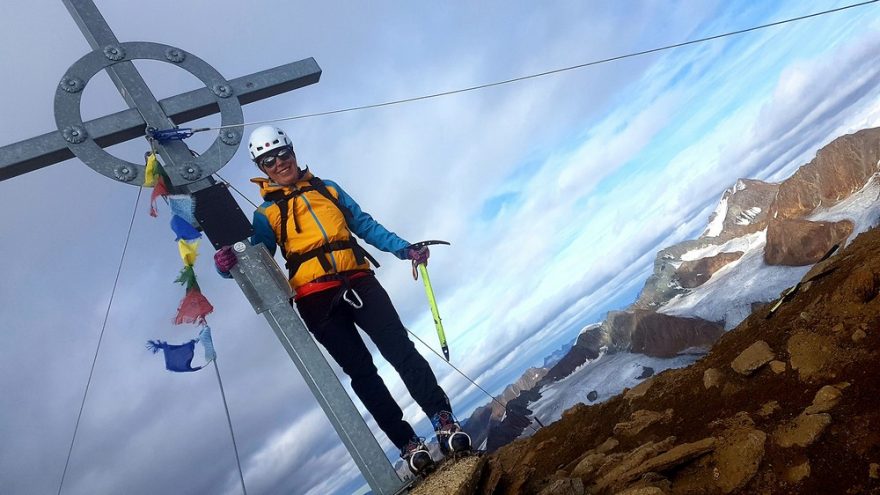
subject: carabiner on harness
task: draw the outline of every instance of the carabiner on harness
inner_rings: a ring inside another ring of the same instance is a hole
[[[356,309],[359,309],[363,307],[363,302],[360,297],[354,289],[350,288],[345,288],[342,295],[342,299],[351,306]]]

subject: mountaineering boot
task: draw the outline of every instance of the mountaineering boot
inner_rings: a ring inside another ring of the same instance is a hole
[[[434,467],[434,462],[430,455],[426,446],[420,437],[413,437],[401,450],[400,456],[407,464],[412,473],[417,474],[428,472]]]
[[[463,431],[451,412],[447,411],[440,411],[431,418],[432,425],[434,426],[436,437],[442,453],[447,456],[451,453],[461,453],[471,450],[471,440],[468,434]]]

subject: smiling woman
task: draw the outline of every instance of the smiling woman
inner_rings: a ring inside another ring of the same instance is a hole
[[[279,246],[287,264],[290,284],[296,294],[294,299],[300,315],[309,330],[351,379],[351,386],[383,431],[393,443],[414,474],[434,464],[423,440],[403,417],[403,412],[382,380],[367,348],[357,331],[356,326],[366,333],[401,377],[409,393],[432,422],[441,451],[446,454],[470,449],[470,440],[453,415],[450,402],[426,360],[417,352],[387,294],[374,276],[370,263],[378,268],[378,262],[354,240],[356,235],[375,247],[412,262],[414,266],[428,264],[429,248],[410,244],[374,220],[336,183],[322,180],[298,166],[291,140],[281,128],[263,125],[252,132],[248,146],[252,159],[269,177],[253,179],[259,185],[265,202],[254,214],[253,244],[262,243],[273,255]],[[214,255],[218,270],[227,277],[237,259],[227,245]]]

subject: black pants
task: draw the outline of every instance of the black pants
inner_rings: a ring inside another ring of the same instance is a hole
[[[357,309],[337,297],[338,290],[327,290],[303,297],[296,302],[298,310],[308,329],[351,379],[352,388],[390,440],[400,449],[416,434],[410,424],[403,420],[403,413],[379,375],[368,350],[354,325],[360,327],[373,341],[382,355],[397,371],[412,397],[429,417],[442,410],[451,410],[447,397],[439,385],[428,363],[416,350],[386,292],[374,276],[370,274],[351,281],[351,287],[360,297],[363,302],[362,308]]]

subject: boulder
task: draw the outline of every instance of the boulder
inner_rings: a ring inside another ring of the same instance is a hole
[[[620,492],[618,492],[614,495],[665,495],[666,493],[661,488],[653,486],[646,487],[638,487],[630,488]]]
[[[772,400],[763,404],[759,410],[758,409],[757,415],[764,418],[767,418],[774,414],[777,411],[781,409],[781,407],[776,400]]]
[[[625,391],[624,398],[630,401],[639,398],[643,397],[651,387],[654,382],[653,378],[642,381],[637,385],[633,388]]]
[[[598,395],[597,391],[593,390],[587,394],[587,398],[590,402],[594,402],[598,399]]]
[[[880,275],[876,274],[868,267],[862,266],[853,271],[840,285],[835,291],[832,297],[832,301],[839,302],[853,301],[864,304],[869,302],[876,297],[880,288]]]
[[[603,326],[608,332],[613,346],[619,350],[625,350],[650,356],[664,358],[673,357],[683,350],[694,347],[709,348],[724,332],[723,326],[698,318],[690,318],[674,316],[647,310],[636,309],[631,311],[610,312]]]
[[[787,367],[785,361],[774,360],[769,363],[771,369],[774,374],[780,374],[785,371]]]
[[[698,287],[710,279],[712,275],[725,266],[740,259],[744,255],[743,251],[718,253],[717,255],[682,262],[676,270],[675,279],[681,287],[690,289]]]
[[[738,373],[745,376],[751,375],[755,371],[775,358],[773,351],[765,341],[757,341],[750,346],[737,356],[731,363],[732,369]]]
[[[576,477],[582,479],[592,478],[593,476],[606,460],[606,456],[602,453],[591,453],[586,456],[572,469],[571,474],[572,477]]]
[[[562,479],[558,479],[552,482],[540,491],[538,495],[585,495],[585,489],[582,481],[578,478],[564,478]]]
[[[840,401],[843,393],[837,388],[833,386],[823,386],[816,394],[811,405],[806,408],[803,412],[805,414],[814,414],[827,412],[834,408]]]
[[[713,368],[708,368],[704,373],[703,378],[703,382],[704,386],[707,390],[716,387],[720,386],[722,376],[721,372],[717,369]]]
[[[838,351],[834,342],[824,336],[806,331],[798,331],[790,337],[787,343],[787,348],[792,369],[797,370],[801,379],[806,381],[816,378],[825,376],[830,374],[829,369],[832,365]]]
[[[811,467],[808,459],[803,462],[786,470],[785,475],[786,480],[793,483],[797,483],[810,476],[811,471]]]
[[[810,265],[819,261],[834,245],[843,243],[853,232],[854,224],[848,220],[836,222],[816,222],[798,219],[774,219],[769,224],[767,231],[767,239],[764,251],[764,261],[770,265],[799,266]]]
[[[776,429],[773,435],[776,444],[786,448],[795,446],[806,447],[810,445],[816,441],[825,429],[831,422],[831,415],[824,413],[817,414],[801,414],[792,421],[785,423]]]
[[[633,437],[648,427],[658,422],[667,421],[672,418],[673,410],[668,408],[665,412],[659,412],[647,410],[638,410],[632,413],[630,421],[623,422],[616,424],[613,428],[614,435]]]
[[[715,467],[713,476],[718,487],[726,494],[735,492],[745,486],[757,472],[765,451],[766,434],[762,430],[754,429],[738,428],[725,433],[723,440],[719,442],[715,449],[713,456]]]

